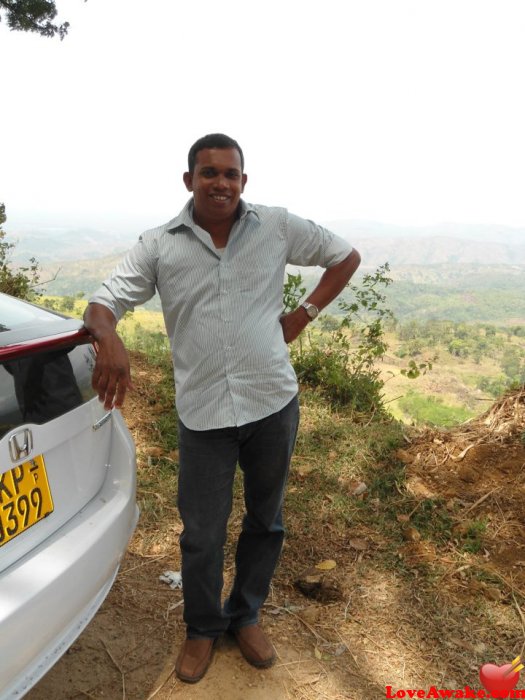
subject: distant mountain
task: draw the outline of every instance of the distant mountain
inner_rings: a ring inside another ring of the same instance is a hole
[[[503,226],[446,224],[414,227],[389,225],[378,223],[340,220],[326,223],[327,227],[350,242],[358,249],[362,257],[362,266],[373,269],[387,260],[392,269],[405,265],[471,264],[525,264],[525,228],[515,228]]]
[[[41,281],[54,280],[42,286],[45,294],[58,296],[75,295],[82,291],[87,297],[98,288],[103,280],[107,277],[123,256],[122,252],[103,257],[79,260],[64,260],[42,265]]]
[[[502,226],[493,226],[448,224],[414,227],[388,225],[379,223],[340,220],[326,223],[327,227],[353,244],[361,252],[364,268],[374,268],[388,260],[392,269],[404,265],[468,264],[525,264],[525,228],[514,228]],[[134,244],[138,237],[138,232],[124,232],[104,231],[85,228],[72,229],[58,228],[8,230],[9,240],[18,241],[14,253],[14,260],[22,262],[34,257],[43,264],[60,261],[74,261],[99,258],[122,253]]]
[[[357,238],[389,238],[393,239],[408,238],[421,238],[442,237],[482,242],[502,242],[514,244],[525,244],[525,228],[496,225],[467,224],[445,223],[420,226],[395,225],[369,221],[341,220],[335,220],[322,224],[331,230],[349,240]]]
[[[485,320],[506,319],[521,323],[525,317],[525,229],[496,226],[463,226],[452,224],[422,227],[401,227],[370,222],[332,221],[326,226],[347,239],[360,251],[362,258],[361,274],[368,272],[388,261],[391,275],[395,282],[388,290],[388,302],[399,318],[448,318],[458,320]],[[42,265],[42,281],[57,277],[43,288],[47,294],[75,295],[82,291],[88,297],[109,274],[127,249],[137,240],[137,233],[120,233],[87,229],[47,229],[8,232],[8,240],[17,241],[15,261],[25,262],[33,255]],[[309,287],[313,286],[319,272],[311,269],[301,271]],[[147,305],[151,308],[160,308],[156,297]],[[329,312],[337,314],[337,305],[331,305]]]
[[[498,241],[487,241],[460,239],[442,236],[385,238],[368,238],[356,236],[350,241],[361,254],[363,267],[374,268],[388,260],[392,270],[408,265],[438,265],[479,264],[483,265],[504,264],[525,264],[525,233],[522,241],[510,242],[505,239]]]
[[[13,261],[18,262],[24,262],[33,256],[42,264],[58,261],[66,261],[98,258],[126,251],[138,238],[137,234],[126,234],[85,228],[71,229],[54,228],[23,230],[17,230],[13,231],[6,227],[9,241],[17,243],[13,253]]]

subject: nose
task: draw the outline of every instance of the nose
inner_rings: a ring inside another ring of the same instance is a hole
[[[214,188],[222,190],[227,188],[228,184],[226,177],[222,174],[218,174],[216,178],[215,177]]]

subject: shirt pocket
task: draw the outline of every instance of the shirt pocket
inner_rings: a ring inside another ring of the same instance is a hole
[[[260,295],[268,295],[273,292],[276,284],[276,270],[268,266],[250,266],[242,269],[242,275],[239,276],[234,283],[234,289],[242,294],[257,296]]]

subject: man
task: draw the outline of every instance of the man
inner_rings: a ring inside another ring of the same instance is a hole
[[[132,383],[127,355],[115,327],[124,312],[149,299],[158,289],[173,356],[179,421],[179,481],[178,504],[184,529],[181,538],[183,593],[187,637],[176,663],[176,673],[181,680],[194,683],[203,677],[212,659],[214,641],[227,630],[234,634],[244,658],[260,669],[272,665],[276,651],[258,624],[259,611],[266,598],[283,542],[282,505],[286,480],[298,425],[297,381],[289,360],[287,347],[322,309],[339,294],[359,265],[360,255],[341,239],[317,225],[288,213],[285,209],[248,204],[240,198],[247,181],[242,150],[236,141],[220,133],[202,137],[191,147],[183,183],[193,196],[175,219],[142,235],[135,247],[91,299],[85,315],[85,324],[99,344],[93,384],[106,408],[119,407]],[[230,595],[222,606],[223,549],[232,502],[232,485],[237,462],[243,471],[246,511],[236,553],[236,575]],[[285,264],[320,265],[327,268],[316,288],[296,311],[281,315]]]

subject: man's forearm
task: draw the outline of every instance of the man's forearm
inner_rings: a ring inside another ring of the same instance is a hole
[[[361,259],[359,253],[354,249],[342,262],[325,270],[317,286],[307,298],[306,301],[313,304],[320,310],[326,307],[344,288],[360,264]],[[306,310],[299,306],[296,310],[281,317],[281,322],[285,342],[289,343],[296,339],[308,324],[309,320]]]
[[[127,390],[132,388],[131,376],[127,352],[121,340],[116,331],[117,322],[112,312],[106,306],[96,303],[90,303],[86,309],[84,316],[84,324],[95,339],[97,346],[97,358],[92,377],[92,385],[107,410],[122,405]]]
[[[316,287],[306,299],[306,301],[313,304],[320,310],[324,308],[337,297],[347,284],[359,266],[361,258],[357,250],[354,249],[342,262],[332,267],[326,269]]]
[[[103,305],[98,303],[90,303],[86,308],[84,315],[84,325],[94,338],[99,341],[109,334],[116,333],[116,329],[117,321],[110,309]]]

